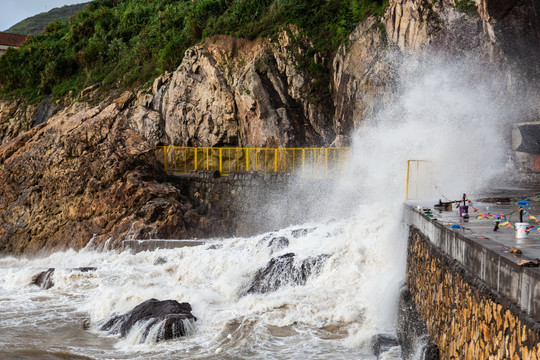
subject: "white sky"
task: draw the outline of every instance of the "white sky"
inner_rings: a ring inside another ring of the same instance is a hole
[[[54,8],[61,7],[65,5],[79,4],[80,3],[88,2],[90,0],[0,0],[0,31],[4,31],[19,22],[27,18],[40,13],[49,11]]]

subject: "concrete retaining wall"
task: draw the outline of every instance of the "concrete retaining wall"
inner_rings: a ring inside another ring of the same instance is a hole
[[[536,268],[524,268],[517,265],[498,243],[448,228],[431,218],[425,216],[411,207],[405,206],[405,219],[410,226],[407,268],[407,286],[420,317],[425,323],[432,341],[440,348],[440,359],[540,359],[540,327],[538,321],[540,317],[540,271]]]
[[[134,252],[151,251],[159,249],[169,249],[183,247],[187,247],[203,245],[206,242],[195,240],[169,240],[151,239],[146,240],[126,240],[122,241],[122,249],[129,249]]]
[[[187,176],[170,177],[170,181],[175,183],[181,188],[183,195],[188,196],[195,205],[198,213],[210,218],[221,219],[232,222],[235,233],[229,235],[248,236],[289,226],[293,224],[301,223],[316,212],[318,207],[322,210],[326,205],[320,201],[320,192],[327,192],[332,185],[331,180],[319,179],[298,179],[287,173],[270,173],[264,174],[240,172],[231,172],[228,176],[220,177],[218,172],[212,171],[199,171]]]

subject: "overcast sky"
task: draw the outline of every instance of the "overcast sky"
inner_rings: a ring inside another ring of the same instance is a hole
[[[0,31],[4,31],[19,22],[27,18],[40,13],[49,11],[54,8],[61,7],[65,5],[69,5],[83,3],[91,0],[0,0]]]

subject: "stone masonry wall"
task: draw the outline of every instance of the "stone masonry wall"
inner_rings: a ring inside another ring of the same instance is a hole
[[[261,174],[253,172],[230,172],[228,176],[220,176],[218,171],[198,171],[186,176],[171,176],[169,181],[176,183],[181,189],[182,194],[190,199],[195,206],[194,212],[208,218],[212,222],[209,226],[218,230],[213,236],[250,236],[267,231],[271,231],[307,221],[311,214],[307,209],[321,210],[326,205],[319,201],[319,194],[328,192],[333,183],[329,180],[323,179],[299,179],[288,173],[271,173]]]
[[[499,295],[454,260],[445,255],[435,246],[415,227],[411,225],[409,234],[407,272],[407,285],[419,314],[426,325],[432,341],[440,348],[440,359],[522,359],[533,360],[540,359],[540,329],[539,324],[513,304]]]

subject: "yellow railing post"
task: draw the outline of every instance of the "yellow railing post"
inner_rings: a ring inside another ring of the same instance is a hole
[[[187,159],[188,153],[187,148],[184,148],[184,172],[187,172]]]
[[[177,148],[175,147],[173,147],[174,166],[174,168],[173,173],[177,171]]]
[[[408,191],[409,175],[409,170],[410,160],[407,160],[407,164],[406,177],[406,198],[405,200],[409,199],[408,198]]]
[[[228,152],[228,170],[230,173],[231,169],[231,150],[229,147]]]
[[[305,160],[305,149],[302,149],[302,177],[304,177]]]
[[[349,152],[348,148],[233,148],[227,147],[221,148],[203,147],[155,146],[155,150],[163,149],[163,155],[164,169],[166,173],[188,173],[189,171],[202,169],[211,170],[219,170],[220,174],[236,170],[241,171],[276,172],[280,171],[289,172],[300,171],[297,167],[296,150],[301,150],[301,177],[310,176],[323,177],[321,166],[324,160],[324,178],[335,177],[333,173],[340,171]],[[250,151],[255,151],[254,170],[250,165]],[[245,169],[242,168],[241,152],[245,151]],[[170,149],[175,160],[169,165],[169,153]],[[264,159],[259,157],[261,151],[264,151]],[[225,160],[223,150],[228,150]],[[214,158],[219,161],[219,165],[214,163]],[[273,166],[269,163],[273,155]],[[264,161],[263,165],[259,169],[259,163]],[[179,157],[182,150],[183,161]],[[407,182],[411,179],[407,173]],[[202,154],[202,160],[199,155],[200,150]],[[203,164],[199,168],[199,160]],[[228,165],[224,165],[224,161],[228,161]],[[214,155],[214,150],[220,152]],[[292,161],[288,158],[290,152]],[[313,169],[306,169],[309,165]],[[235,166],[231,163],[236,160]],[[408,161],[408,173],[410,165]],[[324,159],[322,158],[324,150]],[[183,168],[180,163],[183,162]]]
[[[222,172],[222,150],[220,147],[219,152],[219,169],[221,175]]]
[[[328,148],[325,148],[325,178],[328,178]]]
[[[165,172],[168,173],[168,166],[167,161],[168,163],[167,156],[167,146],[165,146],[163,147],[164,155],[164,164]]]
[[[255,149],[255,171],[258,171],[258,149]]]

